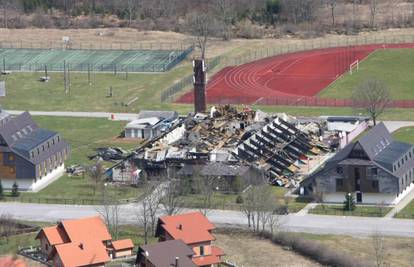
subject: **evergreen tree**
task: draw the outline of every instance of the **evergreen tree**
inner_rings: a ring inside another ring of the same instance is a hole
[[[352,193],[346,193],[345,195],[344,208],[343,206],[344,211],[351,211],[355,210],[356,206],[355,205],[355,201],[354,197]]]
[[[1,200],[4,196],[4,193],[2,183],[0,179],[0,198]]]
[[[12,190],[11,195],[14,197],[18,197],[19,195],[19,190],[18,185],[15,181],[12,187]]]

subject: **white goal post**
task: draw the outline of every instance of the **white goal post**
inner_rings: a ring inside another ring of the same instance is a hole
[[[358,71],[359,69],[359,60],[356,60],[356,61],[350,64],[349,69],[349,73],[352,75],[355,68],[355,71]]]

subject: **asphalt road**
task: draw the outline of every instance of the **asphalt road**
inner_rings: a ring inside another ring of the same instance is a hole
[[[414,237],[414,220],[383,218],[353,217],[332,216],[318,215],[293,215],[280,216],[280,227],[284,230],[296,232],[302,232],[320,234],[350,235],[355,236],[370,235],[376,232],[380,232],[385,235],[407,237]],[[71,219],[102,214],[103,208],[99,206],[90,206],[68,205],[44,204],[16,203],[0,203],[0,215],[5,214],[10,214],[17,219],[32,221],[38,221],[55,222],[64,219]],[[233,227],[247,227],[247,220],[243,213],[238,211],[230,211],[212,210],[207,215],[212,222],[220,226]],[[120,223],[125,224],[137,224],[138,221],[137,216],[141,207],[139,204],[128,204],[120,206],[119,213]]]
[[[67,117],[71,117],[94,118],[104,118],[116,120],[129,121],[133,120],[137,118],[138,114],[132,113],[120,113],[98,112],[81,112],[59,111],[29,111],[31,115],[36,116],[46,116]],[[5,110],[10,114],[15,115],[19,115],[25,111],[13,110]]]

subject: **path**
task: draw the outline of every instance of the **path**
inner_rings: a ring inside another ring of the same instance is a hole
[[[132,113],[120,113],[98,112],[81,112],[59,111],[29,111],[31,115],[36,116],[46,116],[67,117],[90,118],[104,118],[116,120],[126,121],[130,121],[136,119],[138,116],[138,114]],[[14,115],[18,115],[24,112],[25,111],[13,110],[6,110],[7,113]]]
[[[399,212],[407,206],[414,198],[414,189],[412,189],[406,196],[385,215],[385,218],[392,218]]]

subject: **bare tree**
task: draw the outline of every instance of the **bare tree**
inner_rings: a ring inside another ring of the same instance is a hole
[[[94,197],[96,195],[96,191],[98,187],[103,180],[105,171],[102,165],[98,160],[96,163],[88,168],[87,171],[88,176],[93,183],[93,193]]]
[[[100,209],[98,211],[104,219],[104,220],[107,225],[110,232],[114,238],[115,239],[117,239],[119,234],[119,221],[120,205],[119,200],[116,194],[114,193],[108,192],[107,188],[107,184],[104,184],[103,197],[102,205]]]
[[[171,180],[166,182],[163,191],[162,195],[160,199],[161,206],[163,207],[165,214],[170,215],[174,215],[178,213],[181,209],[183,204],[181,199],[180,198],[180,182],[176,180]]]
[[[201,194],[201,198],[202,202],[200,208],[200,212],[204,214],[205,215],[207,215],[208,211],[212,208],[212,201],[214,193],[214,191],[215,177],[211,176],[206,176],[196,175],[195,181],[196,183],[196,187],[197,193]]]
[[[385,262],[386,257],[386,253],[384,236],[378,231],[375,231],[371,237],[372,238],[373,254],[374,263],[376,267],[381,267],[386,266],[386,260]]]
[[[331,12],[332,24],[334,27],[336,23],[335,18],[335,10],[337,6],[338,2],[338,0],[326,0]]]
[[[352,96],[353,102],[355,108],[363,108],[369,115],[373,121],[373,124],[376,125],[377,119],[390,105],[392,101],[388,87],[381,81],[374,79],[368,79],[360,85],[354,89]]]
[[[372,28],[375,28],[376,24],[376,19],[378,11],[378,0],[369,0],[370,18],[370,24]]]
[[[202,13],[196,12],[189,14],[187,21],[187,26],[190,33],[197,37],[197,45],[201,52],[201,59],[205,59],[206,54],[206,50],[209,38],[213,36],[216,36],[219,31],[220,33],[220,25],[215,17],[211,13],[207,11]]]
[[[2,214],[0,217],[0,237],[5,237],[7,243],[9,242],[9,238],[13,233],[13,231],[15,227],[15,223],[12,215],[10,214]]]
[[[234,7],[235,5],[235,1],[233,0],[215,0],[214,3],[215,11],[217,16],[223,27],[222,36],[224,40],[228,40],[230,37],[230,26],[235,15]]]

